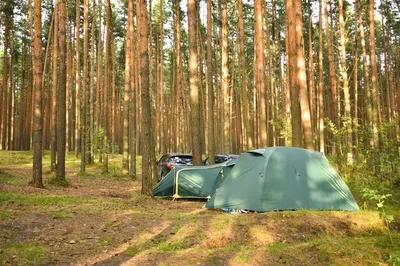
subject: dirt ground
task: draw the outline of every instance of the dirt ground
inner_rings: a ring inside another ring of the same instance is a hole
[[[51,174],[45,173],[46,189],[38,189],[27,185],[31,175],[31,166],[0,166],[0,265],[345,265],[385,265],[392,248],[387,246],[387,235],[377,213],[364,211],[356,212],[314,212],[306,211],[241,214],[236,215],[202,208],[204,201],[160,199],[145,198],[140,195],[140,181],[121,176],[101,175],[100,169],[92,168],[87,171],[92,174],[85,176],[77,176],[78,169],[72,169],[67,172],[67,178],[71,185],[67,187],[61,187],[48,184]],[[394,234],[395,241],[400,240],[399,234]]]

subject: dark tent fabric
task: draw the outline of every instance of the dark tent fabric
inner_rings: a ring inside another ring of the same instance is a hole
[[[245,152],[240,157],[229,175],[225,177],[222,183],[206,204],[206,208],[217,208],[240,209],[259,211],[305,209],[334,210],[358,210],[359,208],[346,184],[336,172],[323,154],[299,148],[285,147],[273,147]]]
[[[206,198],[210,196],[221,183],[223,178],[224,178],[234,165],[236,160],[230,160],[221,164],[217,164],[204,166],[176,166],[153,188],[153,196],[171,196],[175,198]]]

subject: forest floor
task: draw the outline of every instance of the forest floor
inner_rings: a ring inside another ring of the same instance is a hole
[[[141,182],[117,174],[121,170],[116,166],[121,157],[111,158],[111,173],[102,175],[100,165],[88,166],[86,175],[79,175],[79,161],[70,154],[67,158],[67,179],[70,185],[63,187],[52,184],[53,173],[44,172],[45,189],[38,189],[28,185],[32,173],[31,154],[26,152],[0,152],[0,265],[387,265],[400,249],[400,207],[389,207],[396,220],[390,224],[390,236],[377,211],[365,210],[354,212],[324,211],[298,211],[243,214],[234,214],[204,209],[204,201],[196,201],[146,198],[140,195]],[[48,153],[44,162],[44,168],[48,169]],[[360,206],[364,203],[359,199]]]

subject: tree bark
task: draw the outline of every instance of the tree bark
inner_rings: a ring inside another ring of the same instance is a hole
[[[80,0],[76,0],[76,34],[75,32],[76,43],[75,47],[76,51],[75,82],[76,89],[75,90],[76,97],[75,98],[76,101],[75,106],[75,142],[76,140],[75,147],[75,155],[77,158],[81,149],[81,133],[80,129],[81,121],[81,94],[82,96],[81,90],[80,71],[81,67],[80,60]]]
[[[139,37],[138,35],[140,62],[140,72],[141,98],[143,111],[142,126],[142,139],[143,143],[142,162],[142,188],[141,193],[146,196],[152,196],[152,191],[153,181],[152,183],[153,172],[152,172],[154,160],[151,156],[152,143],[151,138],[152,140],[151,127],[152,129],[151,116],[149,74],[148,45],[148,37],[147,14],[146,0],[139,0],[136,2],[137,6],[137,13],[138,29]]]
[[[351,126],[352,122],[350,101],[349,82],[347,71],[346,54],[346,42],[345,38],[346,34],[345,23],[343,13],[344,13],[343,6],[343,0],[339,0],[339,15],[340,37],[340,52],[341,56],[342,78],[343,82],[344,104],[344,118],[343,118],[344,125],[347,130],[345,142],[345,148],[347,151],[347,162],[351,164],[353,162],[352,145],[352,139]]]
[[[59,61],[59,69],[60,73],[59,86],[57,94],[57,170],[56,175],[57,179],[61,180],[65,180],[65,163],[66,141],[66,40],[67,18],[67,13],[66,0],[60,0],[59,5]]]
[[[259,0],[255,0],[254,4],[255,28],[255,65],[256,63],[255,72],[255,84],[254,88],[259,94],[259,107],[258,111],[260,119],[259,122],[259,132],[260,140],[259,147],[267,147],[267,127],[266,102],[265,79],[265,61],[264,46],[263,23],[263,1]]]
[[[193,165],[201,165],[202,161],[201,154],[201,136],[200,113],[199,93],[198,80],[198,60],[196,36],[197,20],[197,10],[196,6],[198,4],[196,0],[188,0],[188,14],[189,46],[189,68],[190,90],[191,116],[192,138],[191,136],[192,143]]]
[[[132,51],[131,51],[133,27],[132,25],[133,21],[133,5],[132,0],[128,0],[128,18],[126,34],[125,58],[125,75],[124,94],[123,117],[123,155],[122,170],[125,175],[129,172],[129,110],[130,88],[131,84],[130,80],[131,74],[131,55]]]
[[[42,152],[43,146],[42,131],[43,127],[42,114],[42,90],[41,86],[42,82],[42,44],[41,39],[42,33],[41,10],[41,0],[34,0],[34,33],[33,40],[34,52],[33,56],[34,88],[34,116],[33,145],[33,178],[31,182],[35,187],[43,188],[42,175]]]
[[[212,78],[213,74],[212,70],[212,19],[211,0],[207,0],[207,79],[208,101],[208,156],[210,163],[215,163],[215,157],[214,125],[214,92]]]
[[[319,135],[319,151],[323,153],[325,152],[325,147],[324,126],[324,77],[323,68],[324,70],[323,63],[323,32],[322,25],[323,15],[322,15],[324,3],[322,3],[326,0],[319,0],[319,40],[318,63],[318,119],[319,127],[318,125]]]
[[[58,81],[57,77],[58,55],[58,0],[55,3],[54,11],[53,40],[52,63],[52,79],[51,112],[50,116],[51,122],[51,156],[50,169],[53,173],[56,169],[57,141],[56,135],[57,136],[57,89]]]

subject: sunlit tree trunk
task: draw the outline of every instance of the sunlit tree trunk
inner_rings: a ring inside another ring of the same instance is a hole
[[[108,154],[110,149],[109,137],[108,132],[109,134],[109,106],[110,96],[109,98],[111,83],[110,79],[111,61],[110,57],[111,55],[111,33],[112,35],[111,28],[111,4],[110,0],[107,0],[106,9],[106,25],[105,32],[106,30],[105,36],[106,40],[105,59],[104,83],[103,86],[103,127],[104,131],[103,144],[104,148],[103,153],[103,172],[107,174],[109,170],[108,167]]]
[[[212,60],[212,11],[211,0],[207,0],[207,78],[206,83],[207,81],[208,103],[208,156],[210,163],[214,163],[215,159],[214,152],[215,154],[214,127],[214,93],[212,77],[213,77]]]
[[[319,135],[319,151],[324,153],[325,149],[324,126],[324,90],[323,59],[324,55],[323,54],[323,35],[322,22],[323,18],[322,15],[324,3],[322,3],[326,0],[319,0],[319,40],[318,63],[318,121],[319,127],[318,125]]]
[[[259,147],[267,147],[267,129],[266,102],[265,79],[265,59],[264,46],[263,23],[263,1],[259,0],[255,0],[254,4],[255,28],[255,65],[255,84],[254,88],[259,94],[259,103],[257,112],[259,113],[259,134],[260,140]]]
[[[125,75],[123,113],[123,151],[122,170],[125,175],[129,172],[129,107],[130,89],[131,84],[130,80],[131,74],[131,55],[132,51],[131,51],[133,27],[132,22],[133,24],[133,5],[132,0],[128,0],[128,18],[126,34],[125,57]]]
[[[91,33],[92,39],[91,37],[90,66],[90,74],[89,97],[89,112],[88,116],[89,120],[88,141],[88,157],[89,161],[86,163],[94,163],[94,149],[93,151],[94,138],[93,140],[94,134],[95,125],[94,111],[95,105],[94,107],[95,97],[95,58],[95,30],[97,13],[96,12],[96,2],[97,1],[93,0],[92,5],[92,18]]]
[[[326,35],[328,51],[329,74],[330,84],[331,89],[332,111],[333,109],[332,116],[332,120],[336,127],[339,127],[339,120],[340,114],[339,116],[338,101],[338,95],[336,75],[334,56],[334,52],[333,47],[331,23],[329,23],[329,16],[327,6],[325,0],[324,3],[324,15],[325,19]]]
[[[303,147],[302,135],[301,122],[300,107],[299,96],[299,85],[295,83],[297,82],[296,67],[297,69],[296,53],[297,49],[296,44],[296,36],[295,13],[294,15],[295,9],[293,5],[294,0],[286,1],[286,12],[287,34],[286,41],[287,39],[287,50],[288,60],[287,65],[288,85],[290,93],[291,111],[292,140],[292,146],[297,147]]]
[[[192,143],[193,165],[201,165],[202,161],[201,156],[201,140],[200,111],[199,93],[198,80],[198,62],[197,43],[196,39],[197,18],[197,10],[196,5],[198,4],[196,0],[188,0],[188,19],[189,41],[189,68],[190,90],[191,119],[192,135],[191,139]]]
[[[373,136],[373,140],[372,145],[374,149],[378,149],[379,143],[378,122],[380,121],[379,117],[380,117],[378,88],[377,81],[377,68],[376,64],[377,60],[376,56],[375,43],[374,7],[374,0],[369,0],[369,9],[370,31],[370,42],[371,64],[372,91],[372,120]],[[374,168],[377,173],[380,171],[380,159],[379,154],[376,150],[374,153]]]
[[[42,80],[42,43],[41,38],[42,34],[41,7],[41,0],[34,0],[34,28],[33,45],[34,49],[33,60],[34,83],[33,81],[34,89],[34,119],[33,142],[33,174],[31,183],[35,186],[41,188],[43,187],[42,176],[42,152],[43,146],[42,131],[43,127],[42,114],[42,90],[41,86]]]
[[[360,92],[362,95],[362,106],[361,110],[365,113],[366,121],[363,121],[365,126],[368,128],[371,127],[372,129],[371,118],[372,114],[371,103],[369,75],[369,72],[367,62],[367,53],[366,46],[365,37],[361,7],[360,0],[355,0],[359,28],[360,32],[360,36],[362,51],[362,56],[361,56],[363,64],[363,78],[364,76],[363,84],[364,84],[363,88]]]
[[[311,116],[312,131],[315,132],[316,124],[316,118],[315,97],[314,76],[313,50],[313,38],[312,17],[311,0],[308,0],[307,4],[308,8],[308,19],[309,17],[308,26],[308,80],[309,88],[308,86],[310,108]]]
[[[230,116],[229,107],[230,103],[229,92],[229,79],[228,56],[228,27],[227,4],[227,0],[222,0],[222,27],[221,44],[222,42],[221,51],[221,61],[222,67],[221,84],[221,88],[224,102],[223,107],[223,112],[222,110],[223,117],[222,121],[224,129],[223,132],[223,150],[225,153],[229,153],[231,144],[230,133]]]
[[[344,14],[343,5],[343,0],[339,0],[339,15],[340,37],[340,53],[341,57],[342,77],[343,82],[344,104],[344,119],[343,117],[344,125],[347,130],[345,143],[345,148],[347,151],[347,163],[353,163],[352,144],[352,128],[351,124],[352,124],[350,100],[349,83],[347,72],[346,53],[346,31],[344,17],[343,12]]]
[[[253,141],[250,122],[250,106],[248,84],[248,80],[246,66],[246,59],[244,41],[244,33],[243,10],[243,5],[242,0],[238,0],[238,16],[239,38],[239,81],[240,91],[243,101],[243,119],[245,131],[245,145],[244,149],[248,150],[253,148]]]

